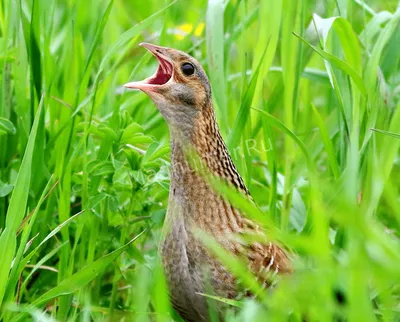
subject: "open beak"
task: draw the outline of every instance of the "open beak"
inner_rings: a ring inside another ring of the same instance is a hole
[[[149,91],[153,91],[160,87],[164,85],[172,78],[173,74],[173,64],[165,54],[165,49],[166,48],[147,43],[141,43],[138,45],[144,47],[148,50],[158,59],[159,65],[155,73],[151,76],[142,81],[132,82],[123,85],[123,86],[130,89],[137,89],[141,90],[145,92]]]

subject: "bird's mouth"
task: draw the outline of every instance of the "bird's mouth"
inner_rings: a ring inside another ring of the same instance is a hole
[[[141,81],[127,83],[122,86],[132,89],[139,89],[145,92],[151,90],[158,88],[168,83],[168,81],[172,78],[173,74],[173,65],[169,59],[164,53],[165,49],[162,47],[154,45],[147,43],[140,43],[139,45],[147,49],[158,59],[159,65],[156,71],[152,76],[145,79]]]

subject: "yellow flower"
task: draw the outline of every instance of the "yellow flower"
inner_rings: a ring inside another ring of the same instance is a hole
[[[193,31],[193,25],[188,23],[181,24],[183,25],[178,26],[174,33],[175,33],[177,39],[181,40],[185,38],[185,37],[193,32],[193,34],[198,37],[199,37],[202,35],[205,25],[204,23],[201,23],[197,25]]]

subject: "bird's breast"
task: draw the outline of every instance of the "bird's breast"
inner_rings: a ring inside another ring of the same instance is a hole
[[[203,258],[205,254],[196,240],[194,239],[192,234],[188,231],[183,218],[180,213],[176,213],[178,206],[170,203],[167,215],[163,239],[160,246],[160,250],[165,273],[169,287],[171,300],[174,307],[187,321],[206,321],[207,308],[205,299],[197,293],[204,293],[202,267],[207,261]],[[170,211],[175,211],[174,217],[169,215]]]

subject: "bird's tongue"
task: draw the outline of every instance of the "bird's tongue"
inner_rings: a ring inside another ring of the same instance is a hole
[[[138,89],[144,91],[152,90],[167,83],[171,79],[173,71],[173,67],[172,63],[167,60],[157,49],[159,47],[149,44],[142,44],[142,46],[148,49],[159,61],[159,65],[156,72],[152,76],[141,81],[133,82],[128,83],[123,85],[124,87],[132,89]]]

